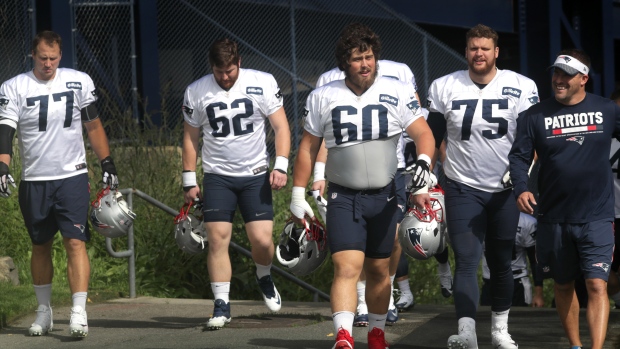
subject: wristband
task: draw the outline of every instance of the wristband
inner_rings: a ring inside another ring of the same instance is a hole
[[[287,158],[283,156],[277,156],[275,160],[274,169],[286,174],[288,169],[288,162],[289,162],[288,158]]]
[[[424,154],[419,154],[417,160],[424,160],[429,166],[430,167],[431,162],[431,158],[428,155]]]
[[[293,201],[300,200],[305,201],[305,197],[304,196],[306,189],[303,187],[294,186],[292,189],[292,199]]]
[[[197,185],[196,178],[196,172],[194,171],[184,171],[182,174],[182,184],[184,188],[187,187],[194,187]]]
[[[316,162],[314,168],[314,173],[313,182],[315,182],[325,180],[325,165],[327,165],[323,162]]]

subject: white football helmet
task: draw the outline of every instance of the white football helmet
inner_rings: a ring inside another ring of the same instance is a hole
[[[316,219],[312,219],[311,221],[305,220],[305,227],[296,227],[294,222],[290,219],[286,224],[281,234],[279,243],[276,248],[276,255],[280,264],[294,274],[298,276],[303,276],[308,275],[317,269],[324,261],[327,255],[326,239],[327,239],[326,231],[322,224]]]
[[[114,238],[126,235],[131,227],[136,216],[129,208],[121,193],[116,190],[110,190],[108,186],[98,191],[97,198],[91,204],[90,220],[95,230],[104,236],[110,238]]]
[[[193,204],[194,209],[193,214],[189,212],[192,207],[192,204],[185,204],[181,209],[179,215],[176,216],[174,220],[175,228],[175,239],[180,249],[189,254],[199,254],[204,252],[207,241],[207,236],[202,219],[202,203]]]
[[[431,198],[431,204],[427,206],[425,210],[419,210],[415,205],[407,211],[403,220],[401,221],[398,233],[399,241],[406,254],[415,259],[421,260],[425,260],[439,253],[443,252],[446,246],[446,232],[444,220],[443,195],[441,188],[434,188],[428,191]]]

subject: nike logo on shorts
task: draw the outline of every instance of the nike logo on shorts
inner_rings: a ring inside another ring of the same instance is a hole
[[[265,212],[261,213],[256,213],[257,218],[259,216],[261,216],[267,213]]]
[[[388,197],[387,200],[389,202],[396,197],[394,196],[390,197]]]

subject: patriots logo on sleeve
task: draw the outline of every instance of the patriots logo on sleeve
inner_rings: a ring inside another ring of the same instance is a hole
[[[528,99],[531,104],[535,104],[539,103],[539,97],[537,96],[532,96],[534,97],[529,97]]]
[[[407,106],[414,114],[418,114],[417,113],[420,108],[420,105],[417,99],[413,99],[410,103],[407,104]]]
[[[275,96],[277,99],[281,99],[283,95],[282,94],[280,89],[279,88]]]
[[[430,109],[432,104],[432,102],[429,98],[427,101],[427,106],[426,104],[427,109]]]
[[[0,108],[6,110],[7,107],[9,103],[9,99],[5,98],[2,98],[5,96],[0,96]]]
[[[308,109],[304,109],[303,116],[304,118],[308,116],[309,112],[309,111]]]
[[[183,107],[182,105],[182,111],[186,114],[191,118],[193,113],[193,109],[188,107],[184,105]]]

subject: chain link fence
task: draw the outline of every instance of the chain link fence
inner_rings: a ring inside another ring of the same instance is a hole
[[[320,75],[336,66],[334,52],[336,39],[343,27],[350,22],[357,21],[367,24],[382,37],[383,49],[382,58],[407,63],[415,74],[420,98],[425,101],[428,86],[434,79],[458,69],[467,69],[464,58],[379,1],[371,0],[256,0],[252,1],[236,0],[158,0],[158,33],[160,78],[162,93],[162,112],[181,119],[180,108],[185,88],[193,81],[211,72],[207,58],[207,51],[213,41],[222,37],[228,37],[238,42],[243,67],[269,72],[276,78],[284,95],[285,107],[293,135],[293,148],[297,145],[303,128],[301,115],[305,101]]]
[[[97,87],[100,98],[98,104],[104,115],[111,115],[128,114],[137,118],[138,114],[136,61],[134,17],[134,0],[74,0],[70,2],[72,18],[71,19],[74,68],[88,73]]]
[[[0,83],[9,79],[32,68],[32,62],[30,58],[31,42],[35,29],[33,17],[35,6],[34,7],[35,0],[4,0],[0,2],[0,45],[3,49],[0,52]]]

